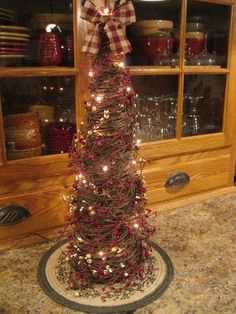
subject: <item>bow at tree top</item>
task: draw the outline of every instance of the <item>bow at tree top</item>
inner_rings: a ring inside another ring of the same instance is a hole
[[[129,42],[123,32],[123,26],[130,24],[136,21],[134,8],[131,0],[120,0],[116,6],[117,1],[107,1],[107,6],[96,6],[95,3],[100,2],[93,0],[87,0],[84,5],[82,9],[81,17],[91,23],[90,24],[89,27],[82,50],[83,52],[87,52],[95,54],[98,53],[101,41],[100,34],[100,28],[103,27],[109,40],[109,45],[112,52],[117,55],[126,53],[131,51],[131,46]]]

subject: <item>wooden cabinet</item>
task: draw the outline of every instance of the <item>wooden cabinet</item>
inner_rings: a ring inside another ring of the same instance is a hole
[[[127,27],[126,32],[133,46],[133,52],[126,56],[126,63],[130,70],[132,82],[136,93],[135,108],[137,115],[136,127],[140,145],[140,155],[148,161],[144,171],[146,179],[150,206],[156,210],[176,206],[211,195],[218,195],[231,191],[233,186],[235,155],[235,122],[236,104],[235,81],[236,47],[236,29],[234,13],[235,1],[213,0],[174,0],[158,2],[133,0],[137,18],[137,23]],[[67,146],[61,146],[69,141],[68,128],[78,128],[84,117],[83,102],[87,95],[88,61],[81,51],[82,44],[86,33],[86,22],[80,19],[81,0],[70,1],[62,0],[56,1],[44,0],[39,3],[27,0],[20,4],[17,0],[3,1],[0,10],[0,80],[1,84],[0,129],[0,208],[16,205],[26,208],[30,213],[30,217],[20,223],[6,226],[0,223],[0,249],[18,245],[23,245],[42,241],[44,237],[55,236],[57,231],[63,224],[67,206],[63,199],[68,191],[62,187],[71,182],[73,178],[71,170],[68,166]],[[167,180],[176,173],[185,173],[190,179],[189,183],[183,187],[166,187]],[[35,111],[39,124],[40,144],[36,140],[37,126],[32,118]],[[54,50],[53,59],[48,58]],[[47,43],[53,40],[54,46]],[[58,136],[64,140],[58,142]],[[41,150],[35,149],[40,145]]]

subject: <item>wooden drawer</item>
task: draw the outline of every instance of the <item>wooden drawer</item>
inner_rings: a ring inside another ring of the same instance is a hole
[[[25,220],[17,224],[9,226],[0,226],[0,242],[3,242],[4,240],[8,240],[21,238],[31,233],[38,232],[49,229],[59,226],[63,225],[64,221],[64,217],[67,211],[67,204],[62,200],[63,193],[67,194],[66,190],[62,188],[61,190],[46,190],[43,192],[35,193],[8,198],[0,199],[0,207],[11,205],[18,205],[24,207],[30,211],[31,216]]]
[[[72,168],[68,168],[69,159],[67,154],[55,155],[57,156],[52,155],[44,156],[40,158],[30,158],[13,161],[8,162],[7,164],[0,168],[0,197],[6,197],[7,195],[18,194],[26,194],[30,193],[35,192],[35,193],[46,188],[58,187],[62,187],[65,183],[69,184],[72,180]]]
[[[220,150],[174,157],[151,161],[145,168],[144,174],[148,192],[147,194],[149,203],[150,204],[161,202],[174,200],[188,195],[199,193],[227,186],[229,177],[230,159],[230,149],[223,149]],[[165,188],[165,183],[170,176],[178,172],[186,172],[190,178],[190,183],[186,186],[182,188]]]

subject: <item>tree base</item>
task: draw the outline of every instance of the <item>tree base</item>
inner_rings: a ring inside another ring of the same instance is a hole
[[[45,293],[49,295],[56,302],[66,307],[76,310],[94,313],[115,313],[135,310],[152,302],[161,296],[172,280],[173,274],[173,267],[170,259],[166,253],[157,245],[153,243],[153,251],[152,256],[145,267],[149,268],[143,281],[137,280],[135,286],[124,289],[124,284],[115,284],[116,290],[108,289],[109,292],[104,294],[105,285],[99,284],[87,289],[77,289],[75,290],[69,289],[66,278],[70,268],[67,264],[65,251],[66,253],[67,239],[54,246],[41,258],[38,269],[38,279],[41,286]],[[121,289],[118,293],[119,285]]]

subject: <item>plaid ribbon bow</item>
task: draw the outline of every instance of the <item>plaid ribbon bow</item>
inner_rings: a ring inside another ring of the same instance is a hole
[[[135,22],[135,13],[133,5],[131,0],[121,0],[119,5],[114,8],[114,0],[110,2],[109,7],[105,8],[98,9],[94,3],[94,0],[87,0],[84,5],[82,9],[81,17],[93,24],[90,27],[86,36],[82,51],[96,54],[98,52],[101,40],[99,30],[101,24],[104,24],[104,28],[108,37],[110,44],[111,51],[117,54],[126,53],[131,51],[131,46],[128,40],[124,34],[123,35],[122,25],[126,25]]]

